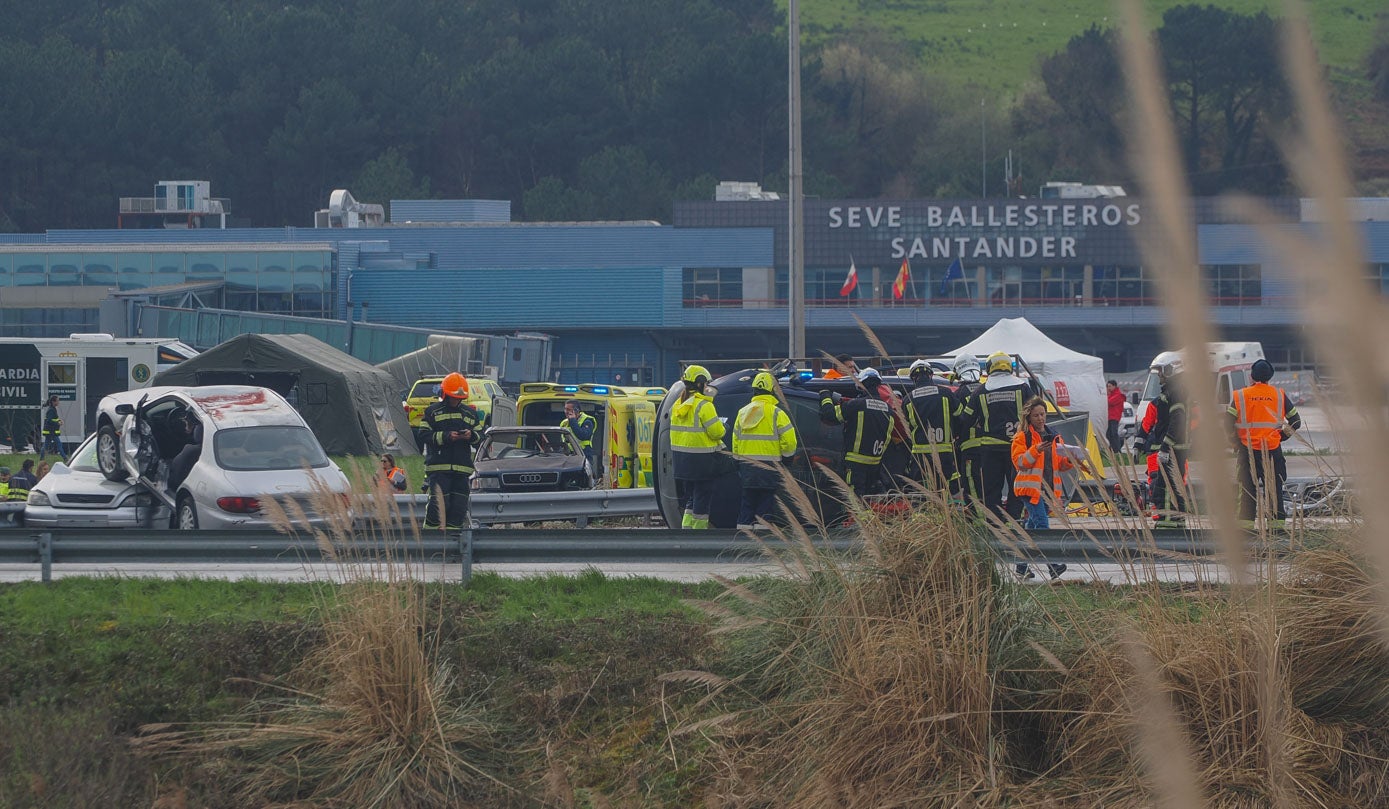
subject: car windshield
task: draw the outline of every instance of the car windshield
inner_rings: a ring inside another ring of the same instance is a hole
[[[316,468],[329,466],[329,461],[317,439],[306,427],[292,425],[267,425],[219,430],[214,435],[214,453],[217,464],[227,471],[261,471],[298,469],[306,466]]]
[[[518,458],[563,455],[568,456],[577,454],[577,450],[566,432],[555,431],[539,432],[512,430],[500,430],[493,429],[479,451],[479,460],[494,460],[506,458]]]
[[[71,459],[67,466],[74,471],[93,472],[100,472],[98,463],[96,441],[89,439],[80,446]]]
[[[442,381],[427,382],[425,381],[419,381],[413,386],[408,398],[416,399],[425,398],[439,398]]]

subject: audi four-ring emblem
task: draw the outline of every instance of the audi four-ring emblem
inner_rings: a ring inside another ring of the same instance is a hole
[[[518,476],[518,482],[524,484],[541,482],[542,478],[541,474],[523,474]]]

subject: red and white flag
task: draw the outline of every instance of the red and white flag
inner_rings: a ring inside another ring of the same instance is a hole
[[[855,290],[858,284],[858,279],[856,267],[851,257],[851,266],[849,271],[839,293],[841,297],[847,297]]]

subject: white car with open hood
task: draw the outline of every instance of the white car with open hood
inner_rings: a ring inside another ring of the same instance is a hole
[[[171,509],[174,527],[186,529],[268,526],[265,498],[274,498],[294,521],[318,524],[331,520],[339,507],[342,518],[350,522],[350,483],[328,456],[301,416],[278,394],[266,388],[246,386],[210,386],[206,387],[156,387],[109,395],[99,402],[97,418],[96,453],[99,469],[108,480],[139,482]]]

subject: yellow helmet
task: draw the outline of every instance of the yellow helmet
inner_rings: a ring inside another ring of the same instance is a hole
[[[1013,360],[1011,356],[1005,352],[1000,351],[990,354],[987,360],[987,369],[989,373],[1000,372],[1011,372],[1013,367]]]
[[[702,366],[698,365],[692,365],[686,368],[682,376],[682,381],[688,384],[696,383],[701,377],[707,382],[712,379],[710,372]]]
[[[753,379],[751,385],[754,390],[759,390],[768,393],[773,393],[776,389],[776,382],[773,376],[767,371],[761,371],[756,374]]]

